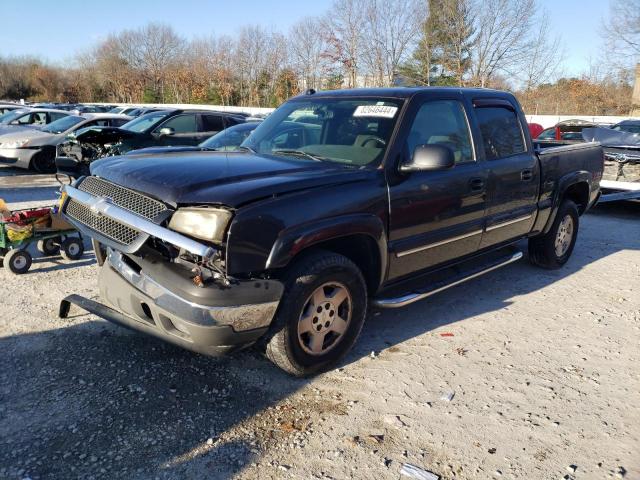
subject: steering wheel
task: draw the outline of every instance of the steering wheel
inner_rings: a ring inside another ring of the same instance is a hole
[[[385,140],[381,138],[376,136],[373,136],[368,138],[361,143],[361,147],[363,147],[368,143],[372,141],[378,142],[379,143],[383,146],[386,146],[386,142]]]

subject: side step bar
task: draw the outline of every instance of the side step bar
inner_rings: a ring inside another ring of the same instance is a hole
[[[379,308],[397,308],[402,307],[431,296],[450,288],[517,261],[523,257],[523,253],[518,251],[489,263],[454,276],[444,281],[437,282],[431,285],[426,289],[413,292],[394,298],[373,298],[372,305]]]

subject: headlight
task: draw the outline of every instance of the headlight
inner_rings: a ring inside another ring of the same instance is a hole
[[[29,139],[22,139],[20,140],[3,143],[0,145],[4,148],[20,148],[26,145],[29,141]]]
[[[179,208],[173,215],[169,224],[169,228],[175,231],[189,235],[198,238],[216,243],[222,243],[224,239],[224,234],[232,216],[231,211],[216,208],[188,207],[186,208]]]

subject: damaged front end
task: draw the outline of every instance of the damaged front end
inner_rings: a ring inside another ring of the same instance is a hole
[[[76,179],[90,174],[90,164],[94,161],[102,158],[121,154],[125,152],[124,143],[134,133],[115,127],[90,127],[68,135],[64,142],[58,144],[56,155],[57,172]]]
[[[100,272],[99,286],[104,305],[76,296],[67,297],[64,302],[73,303],[108,320],[158,336],[186,348],[211,355],[225,352],[253,342],[264,333],[274,317],[284,287],[279,281],[259,278],[239,279],[229,278],[225,272],[224,244],[216,245],[211,242],[193,239],[209,233],[190,224],[190,209],[179,209],[136,191],[125,188],[94,176],[90,176],[64,188],[62,211],[66,219],[105,248],[106,258]],[[211,239],[219,239],[219,231],[228,229],[226,224],[211,231]],[[68,314],[68,305],[62,303],[61,314]],[[181,222],[173,221],[174,216],[183,217]],[[234,341],[232,333],[239,335]]]

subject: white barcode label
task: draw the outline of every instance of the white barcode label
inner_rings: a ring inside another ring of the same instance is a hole
[[[359,105],[355,110],[353,114],[354,117],[371,117],[390,118],[394,117],[399,107],[394,106],[374,105]]]

